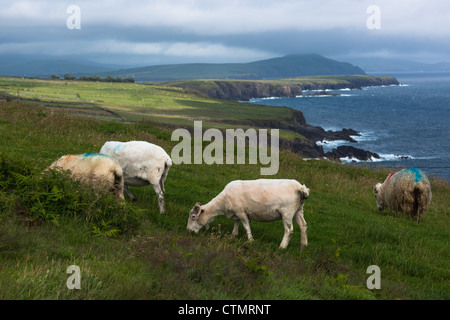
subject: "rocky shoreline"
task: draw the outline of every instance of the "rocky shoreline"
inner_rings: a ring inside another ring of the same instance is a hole
[[[339,140],[357,143],[353,136],[360,136],[360,133],[352,129],[343,129],[339,131],[327,131],[320,127],[307,124],[303,114],[301,111],[294,110],[292,118],[287,124],[274,124],[270,127],[293,131],[299,133],[307,139],[295,138],[292,140],[280,139],[280,145],[306,158],[325,158],[337,161],[341,158],[351,158],[363,161],[369,161],[373,159],[381,159],[378,154],[351,146],[341,146],[325,153],[323,146],[317,144],[317,142],[328,141],[334,141]]]
[[[354,75],[352,76],[332,76],[268,80],[197,80],[166,82],[161,84],[168,86],[172,86],[197,91],[211,98],[238,101],[247,101],[257,98],[284,97],[294,97],[304,95],[316,95],[309,93],[303,93],[303,91],[318,90],[322,92],[321,94],[328,94],[326,90],[351,89],[359,89],[370,86],[399,85],[398,79],[391,77],[386,77]]]
[[[398,79],[391,77],[365,76],[354,75],[352,76],[322,76],[302,78],[255,81],[241,80],[201,80],[179,81],[163,84],[169,86],[180,87],[185,89],[197,91],[211,98],[240,101],[248,101],[255,98],[284,97],[289,97],[323,95],[336,95],[325,90],[354,89],[359,89],[370,86],[380,86],[399,85]],[[254,123],[259,126],[289,130],[302,135],[306,139],[296,138],[292,140],[280,139],[280,145],[306,158],[325,158],[338,161],[342,158],[356,159],[362,161],[368,161],[381,158],[378,154],[351,146],[341,146],[326,153],[322,146],[316,142],[340,140],[357,143],[353,136],[361,136],[354,129],[343,129],[339,131],[327,131],[320,127],[307,124],[302,112],[294,110],[292,118],[286,122],[270,121]],[[302,92],[315,90],[319,92]]]

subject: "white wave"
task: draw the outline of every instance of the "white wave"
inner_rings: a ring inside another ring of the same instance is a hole
[[[307,90],[303,90],[303,92],[308,92],[306,93],[311,92],[321,92],[326,91],[324,92],[331,91],[331,89],[309,89]]]
[[[344,157],[339,159],[341,160],[341,161],[345,163],[356,162],[365,162],[356,158],[348,157]]]
[[[255,102],[261,100],[275,100],[284,98],[282,97],[277,97],[273,96],[275,97],[268,97],[258,98],[254,98],[250,99],[251,102]]]
[[[377,154],[381,157],[379,158],[371,157],[370,159],[366,161],[353,158],[349,157],[346,157],[340,158],[341,161],[346,163],[355,162],[390,162],[404,160],[419,160],[424,159],[428,160],[431,159],[435,159],[435,157],[416,157],[409,155],[393,154],[389,154],[379,153]]]
[[[346,144],[349,142],[345,140],[322,140],[324,141],[320,141],[316,142],[316,145],[321,146],[328,148],[335,148],[341,145]]]
[[[391,154],[385,154],[379,153],[380,159],[377,159],[378,163],[380,161],[394,161],[410,159],[415,159],[413,156],[409,155]]]
[[[362,132],[357,132],[361,135],[352,135],[352,138],[358,142],[370,141],[374,141],[378,140],[378,136],[375,132],[371,131],[366,131]]]
[[[408,159],[417,159],[409,155],[389,154],[377,154],[381,157],[379,158],[371,157],[370,159],[366,160],[362,160],[350,157],[346,157],[340,158],[341,161],[345,163],[358,162],[379,162],[392,161],[396,161]]]
[[[296,98],[318,98],[329,97],[333,97],[333,95],[298,95],[300,96],[296,96]]]

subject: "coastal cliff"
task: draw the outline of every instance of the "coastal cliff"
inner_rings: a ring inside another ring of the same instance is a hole
[[[304,95],[331,94],[324,90],[353,89],[362,89],[363,87],[399,85],[398,79],[391,77],[384,77],[361,75],[347,75],[345,76],[319,76],[270,80],[188,80],[158,83],[160,85],[178,87],[203,94],[211,98],[239,101],[248,101],[253,98],[284,97],[294,97]],[[342,146],[325,153],[323,147],[316,143],[322,141],[332,141],[341,140],[356,143],[354,136],[361,135],[353,129],[343,129],[339,131],[328,131],[320,127],[307,124],[302,112],[293,110],[292,118],[283,122],[274,120],[262,121],[256,121],[253,125],[268,128],[276,128],[296,132],[305,138],[280,139],[281,146],[306,158],[326,158],[337,161],[341,158],[351,158],[365,161],[380,157],[377,154],[351,146]],[[310,90],[318,90],[318,93],[304,92]]]
[[[352,89],[359,89],[370,86],[376,86],[399,85],[398,79],[391,77],[384,77],[360,75],[349,75],[347,76],[321,76],[271,80],[191,80],[167,82],[161,83],[161,85],[177,87],[196,91],[206,95],[211,98],[240,101],[248,101],[253,98],[284,97],[293,97],[302,95],[304,90],[334,90],[347,88]]]
[[[381,158],[378,154],[352,146],[341,146],[330,151],[325,152],[322,146],[316,143],[320,141],[329,141],[338,140],[347,141],[353,143],[358,143],[353,137],[361,135],[357,131],[345,128],[339,131],[326,130],[318,126],[314,126],[307,124],[302,111],[293,110],[292,118],[283,123],[279,122],[267,123],[257,123],[266,127],[284,129],[293,131],[302,135],[304,139],[297,138],[291,139],[280,139],[280,145],[285,148],[306,158],[327,158],[338,162],[340,158],[351,158],[363,161]]]

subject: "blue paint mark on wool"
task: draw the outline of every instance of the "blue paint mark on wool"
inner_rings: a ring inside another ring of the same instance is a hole
[[[408,168],[410,169],[405,169],[405,171],[409,171],[413,173],[415,177],[415,181],[416,183],[422,180],[422,178],[423,178],[420,170],[416,168]]]
[[[87,153],[83,155],[83,159],[84,158],[92,156],[104,156],[106,157],[107,155],[99,153]]]

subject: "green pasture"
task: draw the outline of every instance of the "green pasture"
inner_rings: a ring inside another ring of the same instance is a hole
[[[271,178],[297,179],[311,190],[304,207],[309,244],[304,250],[300,250],[300,231],[297,225],[287,250],[278,249],[284,230],[281,222],[250,223],[255,242],[248,243],[242,225],[236,238],[231,237],[233,222],[221,216],[214,220],[209,229],[193,235],[186,231],[188,213],[196,202],[207,203],[232,180],[260,178],[260,165],[199,165],[177,164],[170,169],[166,183],[166,215],[159,216],[156,197],[151,187],[130,188],[139,200],[136,204],[128,201],[114,213],[115,205],[108,205],[109,214],[96,219],[105,207],[100,197],[91,198],[84,192],[93,193],[87,187],[71,184],[69,180],[60,185],[57,179],[68,179],[42,175],[43,170],[54,160],[64,154],[98,152],[105,141],[145,140],[160,145],[170,154],[177,142],[171,141],[171,132],[178,126],[192,126],[192,120],[203,116],[205,121],[223,126],[245,124],[246,119],[289,118],[289,109],[264,107],[211,99],[180,89],[138,84],[113,84],[0,78],[0,173],[11,178],[0,182],[0,299],[270,299],[381,299],[435,299],[450,300],[450,248],[449,243],[450,183],[436,177],[432,177],[433,202],[420,223],[388,211],[379,212],[372,192],[373,186],[387,177],[388,170],[353,167],[322,160],[305,160],[289,151],[281,150],[279,172]],[[370,275],[365,272],[370,265],[379,265],[381,272],[381,289],[367,289],[366,282]],[[70,265],[79,265],[81,272],[81,289],[68,289],[66,282],[69,276],[66,271]],[[70,210],[62,201],[69,195],[80,202]],[[123,232],[109,233],[99,227],[115,225]],[[57,187],[45,192],[47,183]]]

